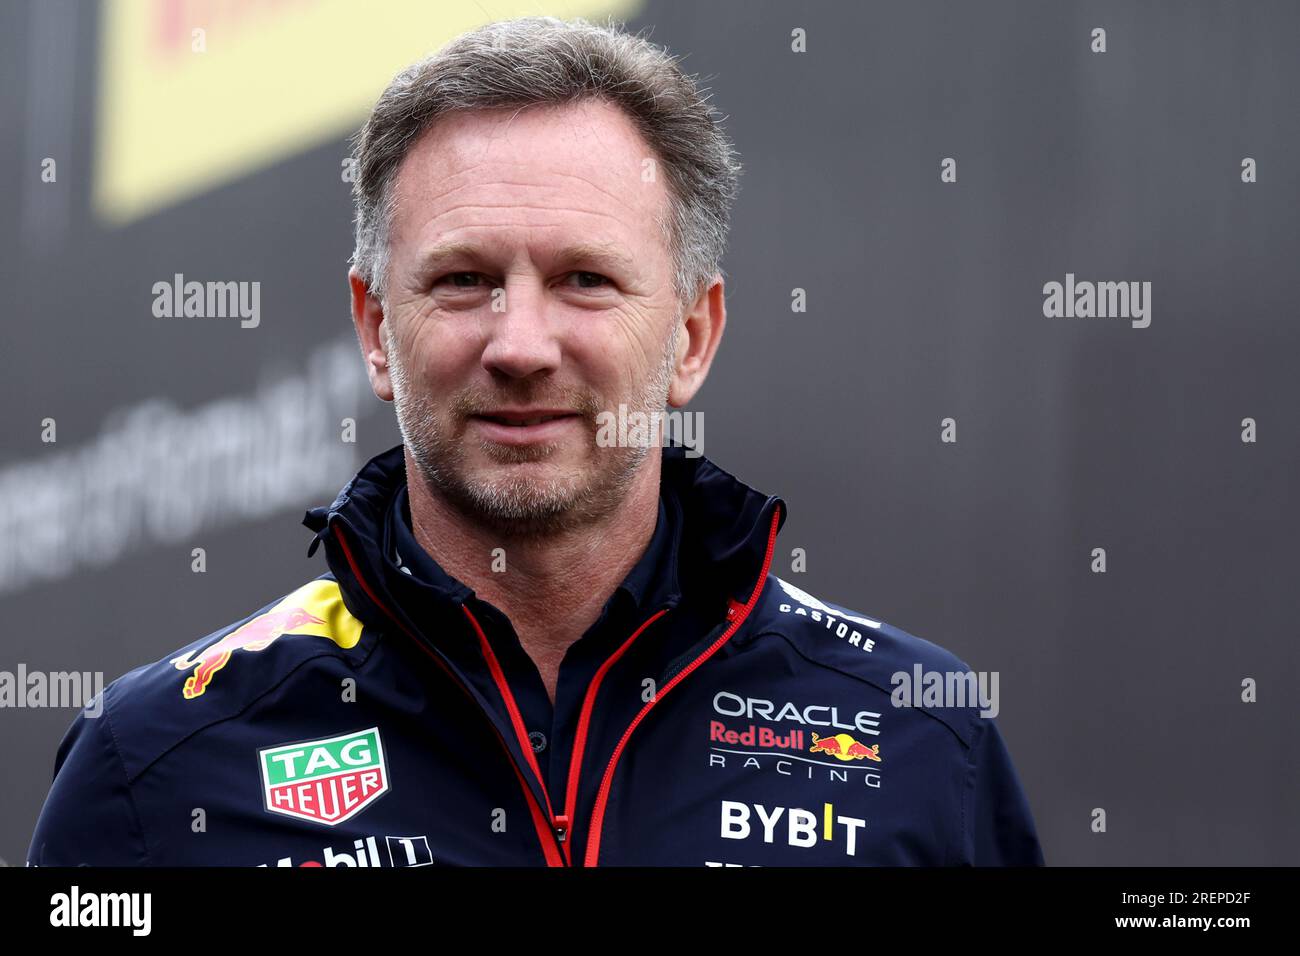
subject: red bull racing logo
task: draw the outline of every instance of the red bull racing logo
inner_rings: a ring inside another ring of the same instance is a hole
[[[235,651],[262,652],[282,636],[289,634],[325,637],[346,648],[354,646],[360,640],[361,624],[344,608],[337,582],[318,579],[298,589],[265,613],[257,616],[197,653],[190,652],[171,659],[170,663],[179,671],[192,670],[182,686],[183,699],[192,700],[204,694],[215,675],[229,663]]]
[[[721,721],[711,720],[710,725],[710,741],[768,749],[793,750],[802,750],[805,742],[803,730],[792,729],[783,734],[777,732],[772,728],[750,724],[745,730],[739,731],[730,729]]]
[[[850,711],[836,706],[777,701],[720,691],[714,696],[713,711],[721,717],[743,717],[796,724],[774,727],[758,723],[735,724],[712,718],[709,723],[708,765],[730,772],[734,769],[774,773],[783,777],[836,784],[858,782],[871,789],[881,789],[883,759],[879,742],[868,745],[862,741],[880,736],[881,713],[867,710]],[[824,737],[818,730],[831,731]]]
[[[821,737],[814,731],[812,735],[813,745],[809,751],[828,754],[846,762],[864,759],[882,763],[878,743],[869,747],[857,741],[847,733],[841,733],[831,737]]]

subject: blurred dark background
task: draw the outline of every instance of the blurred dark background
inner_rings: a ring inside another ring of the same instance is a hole
[[[746,165],[726,265],[730,323],[709,381],[691,408],[706,412],[705,455],[791,508],[781,546],[807,549],[807,573],[791,575],[788,550],[773,570],[818,596],[903,627],[1000,676],[1000,723],[1031,802],[1049,865],[1295,864],[1300,861],[1296,595],[1300,303],[1298,6],[1291,2],[995,3],[585,2],[287,2],[14,0],[0,5],[0,267],[7,306],[0,369],[0,671],[102,671],[106,681],[240,618],[325,570],[299,521],[305,508],[328,502],[364,460],[400,441],[392,410],[371,394],[348,314],[345,273],[352,246],[347,140],[393,72],[480,21],[538,12],[626,19],[703,76]],[[0,709],[0,857],[20,866],[73,708]],[[180,273],[187,279],[260,282],[260,320],[155,318],[153,285]],[[1151,282],[1151,323],[1043,316],[1043,284],[1078,280]],[[344,417],[357,422],[355,445],[339,441]],[[957,160],[957,182],[940,182],[944,158]],[[794,288],[807,290],[808,311],[790,311]],[[957,442],[939,440],[944,418],[956,420]],[[195,547],[206,549],[207,573],[190,570]],[[1092,572],[1093,548],[1105,548],[1107,572]],[[1243,680],[1257,681],[1257,703],[1241,701]],[[1106,833],[1091,831],[1094,807],[1106,810]],[[1256,420],[1257,441],[1242,442],[1243,418]],[[1244,158],[1257,162],[1257,182],[1242,182]],[[790,51],[797,29],[806,31],[807,53]]]

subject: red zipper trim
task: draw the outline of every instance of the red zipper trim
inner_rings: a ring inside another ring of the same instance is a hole
[[[532,791],[521,774],[504,738],[494,723],[488,720],[502,747],[525,795],[536,831],[548,865],[553,867],[566,865],[555,836]],[[388,608],[371,589],[362,575],[344,535],[339,528],[338,539],[354,576],[372,602],[381,610],[464,691],[477,707],[477,702],[470,691],[453,671],[449,669],[444,661],[423,644]],[[524,751],[531,756],[531,747]]]
[[[555,815],[546,785],[525,727],[520,710],[507,682],[498,660],[481,626],[466,604],[462,604],[461,608],[469,619],[478,637],[481,650],[488,664],[491,675],[503,698],[520,747],[542,790],[546,803],[546,814],[553,834],[557,828],[567,831],[567,819],[558,819]],[[567,866],[569,855],[566,839],[555,833]]]
[[[661,608],[649,618],[603,663],[594,676],[587,690],[578,722],[570,764],[565,799],[566,818],[571,821],[576,815],[580,769],[590,722],[590,717],[601,682],[609,669],[616,663],[635,640],[655,621],[667,612],[670,608]],[[569,858],[570,851],[567,842],[565,848],[566,859]]]
[[[615,749],[604,773],[593,810],[587,838],[584,866],[592,867],[598,865],[602,825],[614,774],[619,759],[632,733],[656,703],[662,700],[668,692],[724,645],[743,624],[756,604],[765,584],[774,550],[781,509],[779,505],[774,509],[763,565],[756,583],[746,604],[737,611],[734,605],[728,609],[728,617],[732,622],[725,632],[698,657],[669,681],[639,712],[624,732]]]
[[[596,695],[607,671],[623,654],[635,639],[655,620],[667,612],[667,608],[661,609],[639,627],[601,666],[588,686],[579,720],[570,764],[564,814],[556,815],[532,747],[528,740],[522,717],[499,663],[481,627],[467,606],[461,605],[473,625],[494,681],[503,697],[520,745],[545,794],[552,829],[568,831],[575,814],[581,761]],[[570,843],[567,839],[561,839],[560,845],[566,865],[572,865]]]

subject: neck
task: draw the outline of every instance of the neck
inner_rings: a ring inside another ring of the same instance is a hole
[[[407,450],[405,457],[412,526],[416,540],[446,572],[475,590],[477,596],[504,611],[526,649],[535,659],[558,657],[594,623],[606,601],[644,554],[654,533],[658,512],[661,465],[659,455],[649,454],[621,502],[604,518],[552,535],[513,536],[482,527],[466,517],[428,487]],[[504,548],[506,572],[493,572],[494,550]]]

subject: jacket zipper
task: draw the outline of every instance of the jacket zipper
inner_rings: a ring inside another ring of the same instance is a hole
[[[608,670],[617,662],[636,639],[653,623],[667,612],[671,607],[662,607],[636,629],[617,650],[604,661],[594,676],[587,689],[578,721],[566,784],[565,810],[567,819],[572,819],[576,813],[581,767],[592,712],[598,690]],[[566,860],[569,860],[569,850],[566,844]]]
[[[479,641],[481,651],[488,664],[490,673],[503,699],[520,748],[542,791],[548,825],[564,858],[564,865],[569,865],[568,842],[568,817],[556,814],[552,806],[548,789],[527,734],[517,703],[509,687],[499,662],[481,626],[467,605],[462,602],[461,609],[468,618]]]
[[[548,824],[546,815],[538,805],[534,794],[524,779],[503,735],[492,720],[487,719],[502,747],[524,793],[537,834],[548,866],[567,866],[566,854],[560,846],[565,834],[552,830]],[[469,689],[441,658],[424,645],[397,616],[393,614],[371,589],[363,576],[340,527],[338,539],[354,576],[372,602],[378,607],[461,688],[478,710],[478,704]],[[531,754],[531,747],[524,752]]]
[[[570,845],[568,837],[576,807],[581,760],[595,697],[606,673],[648,626],[668,611],[667,607],[660,609],[648,619],[612,654],[604,661],[588,686],[581,711],[569,768],[564,812],[557,814],[553,809],[546,783],[527,738],[522,716],[497,659],[479,623],[467,606],[462,604],[462,608],[472,624],[493,678],[505,702],[522,751],[543,790],[546,799],[551,828],[562,848],[566,865],[572,865]]]

